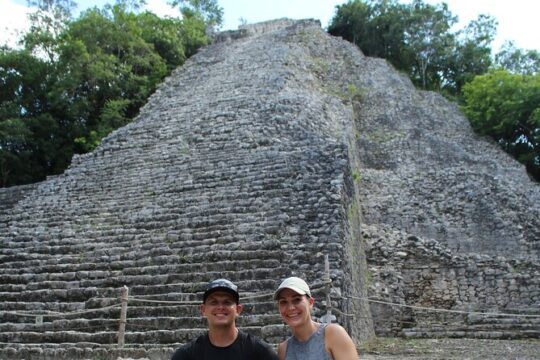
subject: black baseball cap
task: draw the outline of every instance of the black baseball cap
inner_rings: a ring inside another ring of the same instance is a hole
[[[238,289],[236,285],[230,281],[226,279],[218,279],[209,282],[203,295],[203,303],[205,302],[208,296],[212,293],[216,291],[223,291],[231,294],[235,300],[238,305],[239,303],[239,296]]]

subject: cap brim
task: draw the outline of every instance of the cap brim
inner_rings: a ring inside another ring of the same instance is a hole
[[[274,295],[274,299],[277,300],[281,291],[285,289],[289,289],[295,292],[300,295],[307,295],[311,297],[310,295],[303,290],[299,288],[292,286],[285,286],[277,289]]]
[[[237,305],[239,302],[239,294],[233,290],[227,287],[218,287],[220,286],[207,290],[203,295],[203,303],[208,297],[208,296],[217,291],[222,291],[228,293],[233,296],[233,297],[236,301]]]

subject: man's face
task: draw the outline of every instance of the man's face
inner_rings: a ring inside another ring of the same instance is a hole
[[[242,310],[242,305],[236,304],[234,297],[229,293],[222,291],[215,291],[209,295],[204,303],[200,307],[201,315],[207,318],[209,327],[220,327],[235,326],[235,321]]]

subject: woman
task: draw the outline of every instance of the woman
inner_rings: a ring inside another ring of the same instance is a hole
[[[311,319],[311,312],[314,302],[309,287],[305,281],[297,277],[289,277],[282,282],[276,291],[274,296],[278,303],[279,311],[283,320],[291,329],[293,336],[278,345],[278,356],[280,360],[358,360],[358,355],[354,343],[343,327],[337,324],[323,324],[315,322]]]

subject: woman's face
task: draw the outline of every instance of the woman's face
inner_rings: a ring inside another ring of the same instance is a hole
[[[284,289],[279,293],[278,300],[278,304],[279,312],[284,322],[291,327],[297,327],[302,325],[311,321],[311,311],[314,302],[313,298],[302,295],[299,294],[290,289]]]

